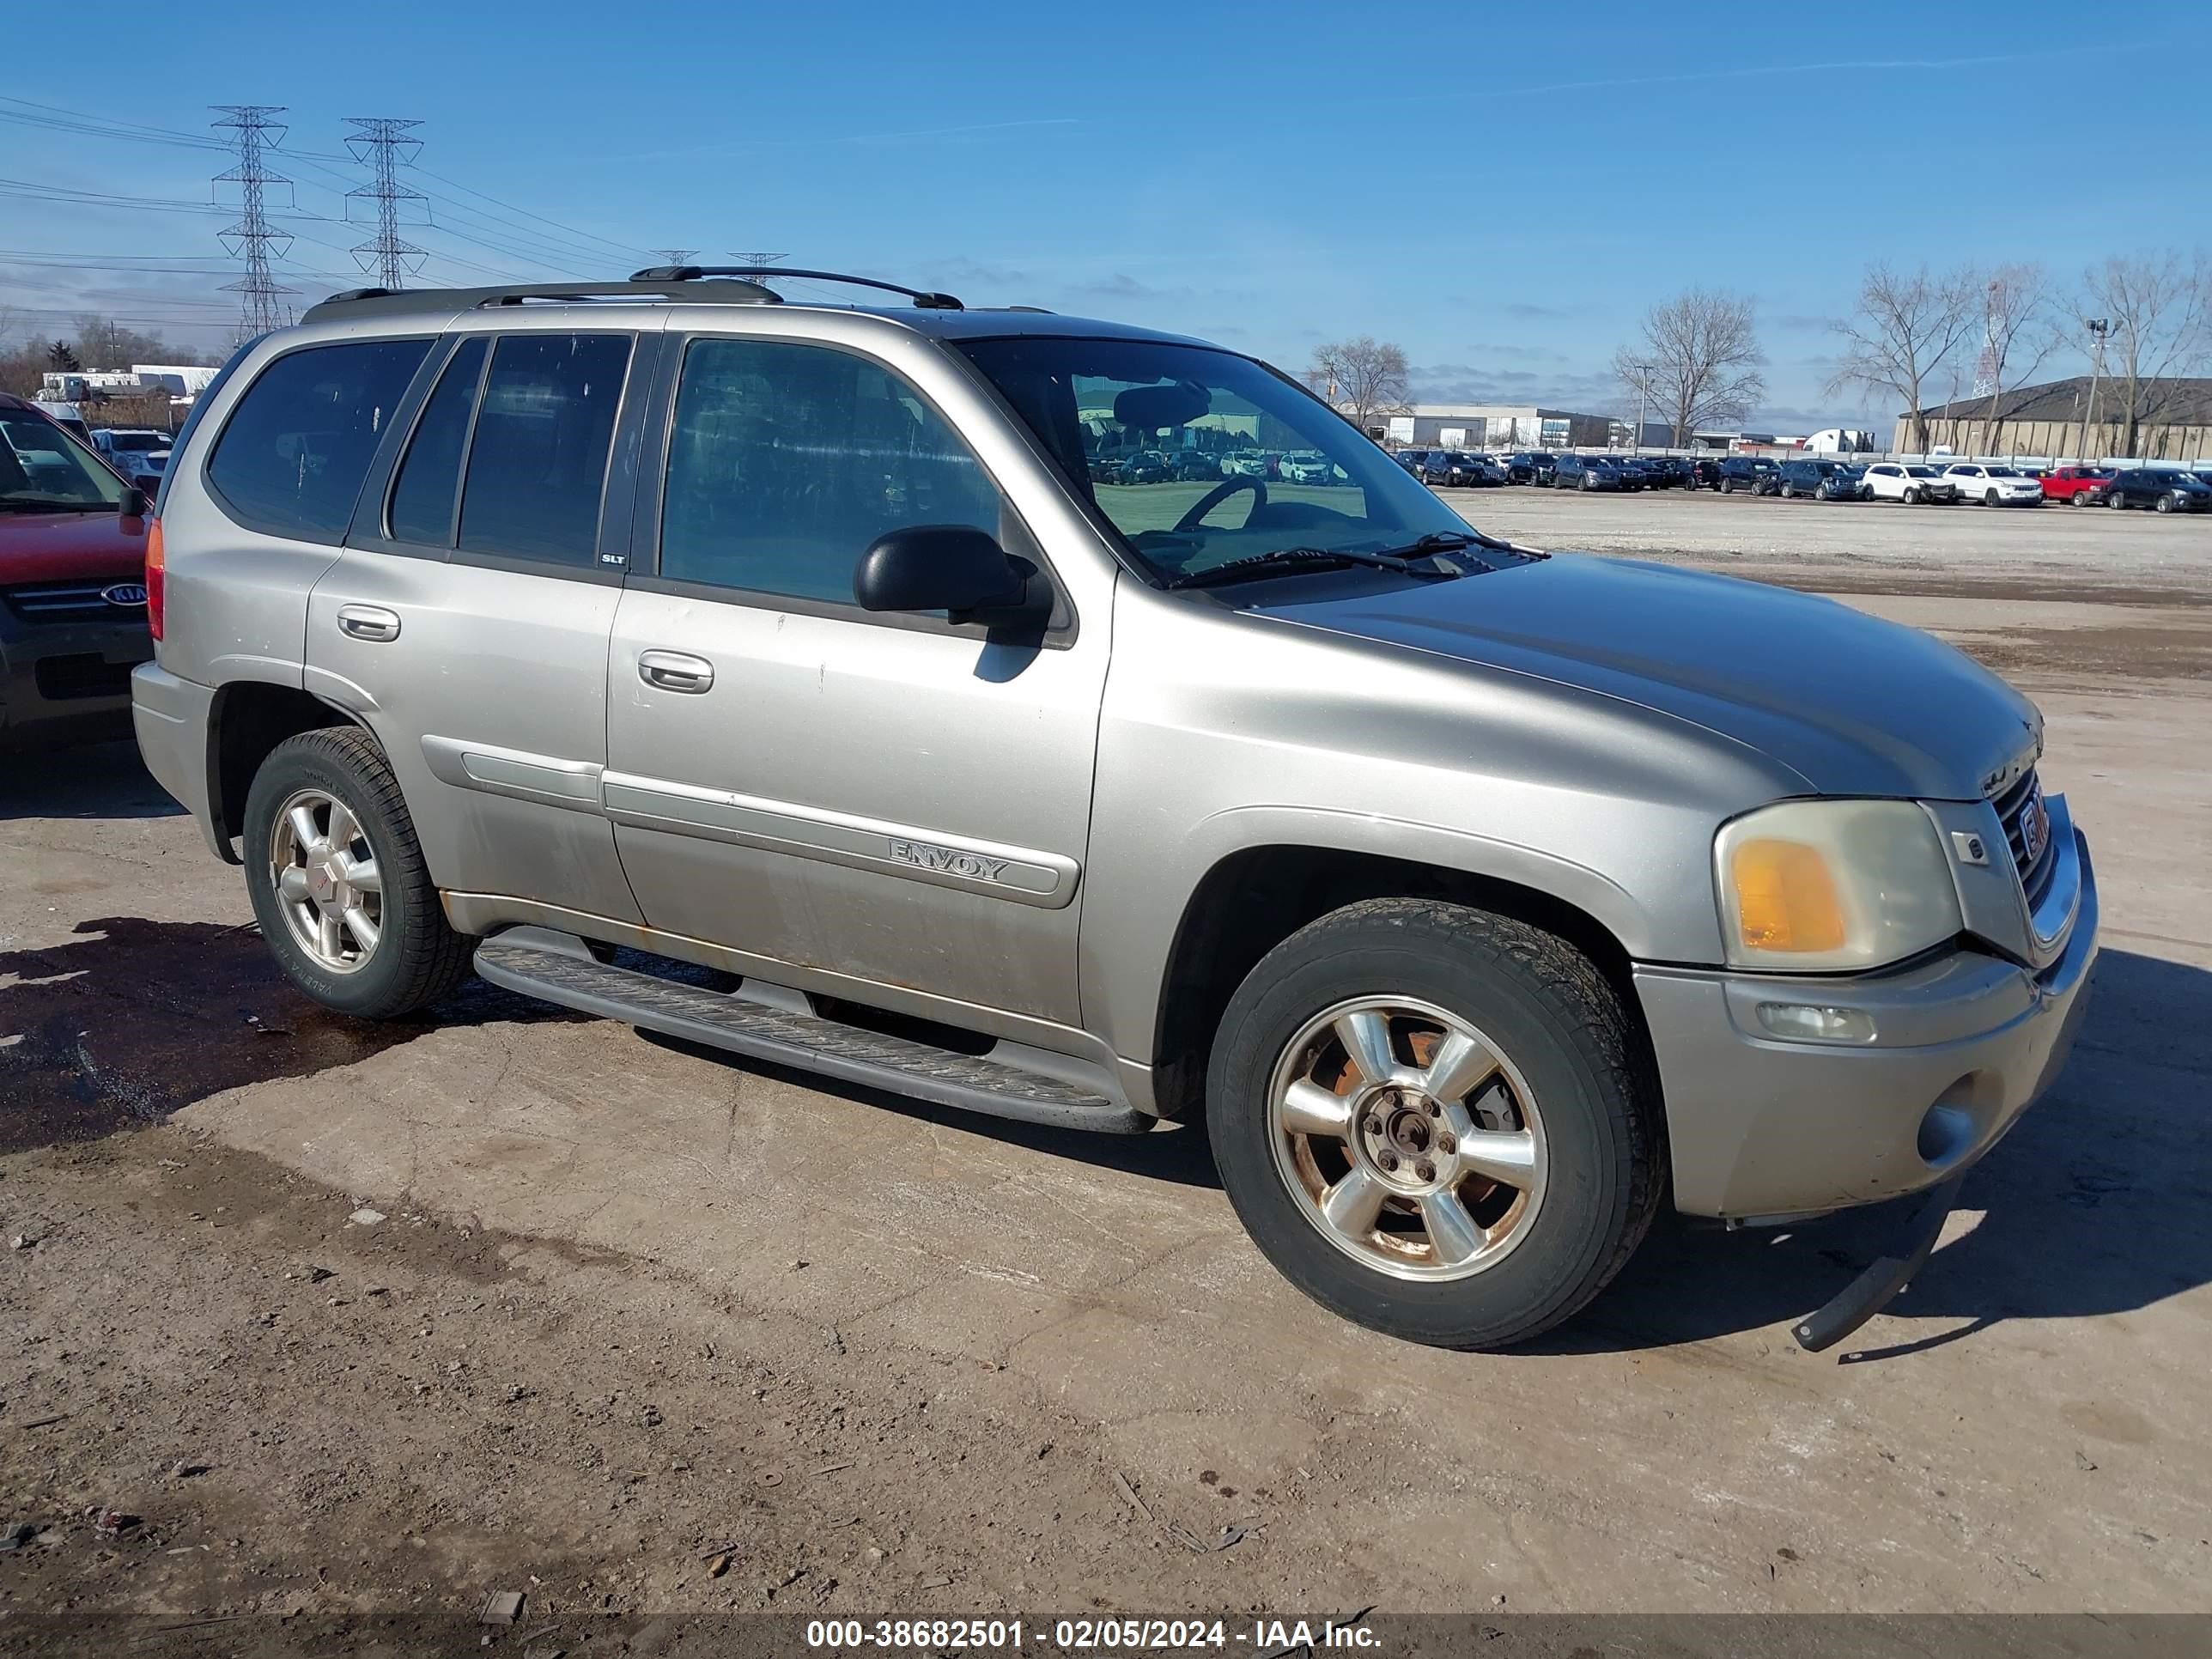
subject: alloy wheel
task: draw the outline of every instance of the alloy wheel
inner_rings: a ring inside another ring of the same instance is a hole
[[[374,851],[354,812],[329,791],[311,787],[294,793],[279,810],[270,839],[269,874],[292,939],[321,969],[337,974],[357,973],[373,957],[381,940],[384,914],[382,881]]]
[[[1495,1266],[1525,1237],[1542,1203],[1547,1171],[1547,1142],[1533,1093],[1511,1060],[1474,1026],[1443,1008],[1408,996],[1385,995],[1340,1002],[1310,1018],[1285,1048],[1270,1077],[1267,1122],[1277,1168],[1305,1217],[1331,1244],[1363,1265],[1398,1279],[1431,1280],[1459,1279]]]

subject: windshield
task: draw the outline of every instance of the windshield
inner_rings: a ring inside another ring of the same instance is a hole
[[[1935,468],[1925,465],[1907,465],[1904,471],[1910,476],[1918,477],[1926,477],[1938,476]]]
[[[1985,476],[1995,477],[2014,477],[2022,476],[2013,469],[2006,466],[1992,466],[1985,469]]]
[[[118,505],[125,485],[105,466],[94,460],[73,438],[51,422],[17,411],[0,411],[0,507],[48,507],[105,508]]]
[[[1317,398],[1251,360],[1212,349],[1118,338],[1026,337],[966,342],[960,348],[992,381],[1060,463],[1071,489],[1090,498],[1154,574],[1170,581],[1243,560],[1291,549],[1376,554],[1403,547],[1425,535],[1466,536],[1468,525],[1379,447]],[[1176,453],[1233,447],[1255,458],[1217,481],[1169,476],[1131,478],[1098,463],[1141,447]]]
[[[117,451],[148,452],[169,447],[169,441],[166,435],[148,432],[110,432],[109,447]]]

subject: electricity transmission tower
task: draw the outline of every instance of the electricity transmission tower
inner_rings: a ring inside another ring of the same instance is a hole
[[[755,270],[769,269],[790,255],[784,252],[731,251],[729,257],[738,260],[746,266]]]
[[[282,258],[294,242],[290,234],[270,228],[265,213],[266,197],[271,186],[289,186],[290,180],[268,169],[264,152],[280,143],[288,128],[269,118],[283,112],[283,106],[213,106],[224,118],[210,125],[234,132],[238,164],[216,177],[216,185],[234,184],[239,187],[240,217],[218,234],[227,253],[244,262],[245,276],[223,289],[241,295],[241,327],[246,335],[261,334],[286,325],[290,316],[278,297],[297,291],[276,282],[270,271],[271,257]]]
[[[694,255],[700,251],[696,248],[675,247],[660,247],[648,250],[660,257],[666,265],[679,267],[689,264]]]
[[[1973,393],[1978,398],[1991,398],[1999,389],[1999,380],[2003,369],[2002,348],[1998,338],[1999,315],[2006,302],[2002,282],[1993,281],[1988,284],[1985,305],[1985,330],[1984,344],[1977,362]]]
[[[398,181],[398,167],[415,162],[422,142],[409,135],[420,121],[383,118],[347,118],[347,124],[360,130],[345,139],[355,161],[373,170],[373,182],[347,192],[347,217],[354,220],[356,202],[374,208],[375,237],[351,249],[364,272],[374,272],[382,288],[396,290],[404,287],[404,278],[420,270],[427,252],[401,238],[402,211],[420,215],[407,222],[428,222],[427,196]]]

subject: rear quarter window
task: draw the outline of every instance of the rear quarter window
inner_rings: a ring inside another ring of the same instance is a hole
[[[346,343],[296,349],[274,360],[242,395],[225,425],[207,467],[208,484],[232,516],[252,529],[297,539],[337,544],[344,534],[364,477],[400,401],[429,349],[429,339],[416,338]]]

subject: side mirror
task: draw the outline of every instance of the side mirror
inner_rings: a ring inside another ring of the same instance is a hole
[[[149,498],[143,489],[136,485],[125,486],[118,502],[118,516],[124,519],[140,519],[146,515],[149,507]]]
[[[859,559],[853,579],[855,600],[865,611],[889,612],[947,611],[956,621],[970,620],[975,613],[1013,611],[1024,605],[1030,574],[1006,554],[988,532],[964,526],[915,526],[888,532],[872,544]]]

